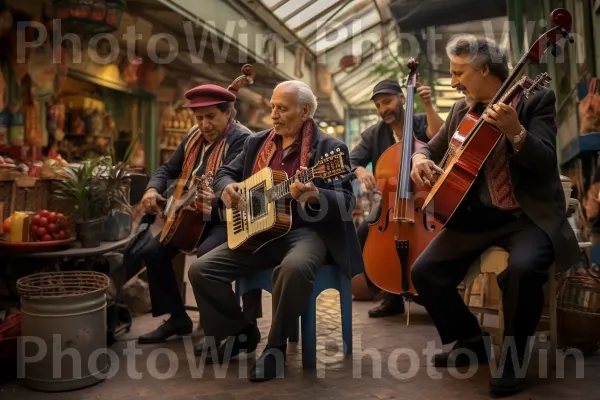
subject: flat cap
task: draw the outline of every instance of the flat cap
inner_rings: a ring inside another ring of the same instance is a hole
[[[190,102],[182,107],[191,108],[205,107],[228,102],[234,102],[236,98],[235,94],[228,90],[217,85],[211,84],[206,84],[195,87],[186,92],[185,96]]]
[[[397,81],[390,79],[385,80],[381,81],[375,86],[373,90],[373,94],[370,100],[373,100],[376,95],[383,94],[394,94],[403,93],[402,89],[400,85]]]

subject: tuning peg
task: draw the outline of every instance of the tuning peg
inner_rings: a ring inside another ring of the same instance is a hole
[[[340,153],[338,152],[340,152],[340,148],[336,148],[336,152]]]
[[[561,33],[563,37],[569,41],[570,43],[574,43],[575,41],[572,35],[567,30],[563,28],[562,30],[561,28]]]

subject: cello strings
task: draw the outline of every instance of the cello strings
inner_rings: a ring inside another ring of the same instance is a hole
[[[403,203],[401,207],[402,216],[406,217],[408,215],[409,205],[408,199],[411,194],[409,189],[410,181],[410,177],[407,177],[406,174],[410,165],[408,161],[411,158],[404,155],[411,155],[413,150],[411,144],[413,144],[412,131],[413,130],[412,115],[410,119],[406,118],[403,135],[404,136],[401,172],[401,179],[399,183],[402,187],[401,190],[402,196],[399,196]],[[414,113],[414,85],[407,85],[407,102],[406,109],[410,109]]]

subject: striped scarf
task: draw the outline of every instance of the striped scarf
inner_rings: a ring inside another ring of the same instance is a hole
[[[269,165],[273,157],[277,150],[277,146],[273,140],[276,134],[274,129],[272,129],[269,135],[261,147],[256,158],[252,174],[256,173]],[[312,138],[316,125],[311,118],[303,124],[301,131],[301,152],[300,156],[301,158],[300,165],[304,167],[308,167],[307,163],[309,161]]]
[[[180,178],[187,182],[190,178],[200,151],[204,145],[208,144],[197,125],[189,135],[185,147],[185,157]],[[227,125],[223,134],[213,145],[214,147],[208,159],[204,174],[208,174],[211,173],[213,177],[222,164],[225,157],[226,150],[226,138],[234,126],[237,122],[232,119]]]

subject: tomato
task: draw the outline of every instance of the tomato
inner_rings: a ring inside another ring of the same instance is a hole
[[[52,241],[53,239],[51,235],[47,234],[43,236],[42,241]]]
[[[40,211],[38,215],[41,217],[47,218],[50,213],[48,212],[50,211],[43,209],[45,210]]]
[[[6,233],[10,232],[11,224],[11,217],[9,217],[5,219],[3,223],[3,231]]]
[[[57,221],[65,221],[65,223],[67,219],[66,218],[64,214],[62,213],[57,213],[56,215]]]
[[[57,225],[53,223],[49,223],[47,227],[47,232],[51,234],[56,232],[58,230]]]
[[[39,223],[37,225],[40,227],[46,227],[48,224],[48,219],[45,217],[41,217]]]
[[[68,239],[68,237],[67,233],[63,230],[62,230],[58,232],[57,239],[59,240],[63,240]]]
[[[32,219],[31,223],[34,225],[39,225],[40,217],[39,215],[36,215],[32,217]]]
[[[44,227],[38,227],[38,229],[37,234],[39,238],[43,238],[47,233],[47,229]]]
[[[30,230],[33,235],[36,236],[38,235],[38,229],[39,229],[37,225],[33,225],[33,223],[30,227]]]
[[[56,223],[57,219],[57,216],[55,212],[50,212],[47,218],[50,223]]]

